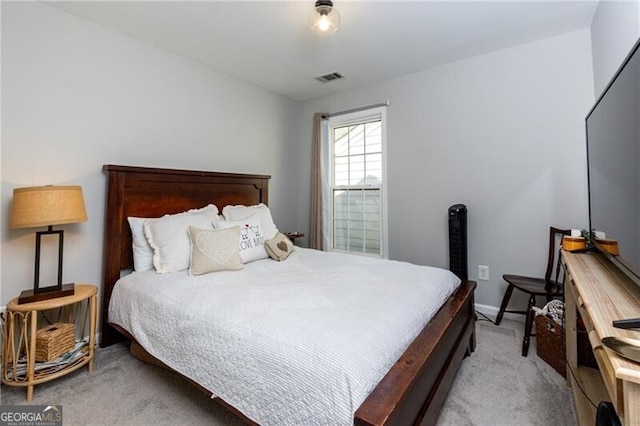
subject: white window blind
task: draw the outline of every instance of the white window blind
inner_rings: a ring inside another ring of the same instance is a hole
[[[365,111],[358,114],[351,114],[347,117],[337,117],[329,120],[329,133],[331,169],[330,189],[331,211],[331,249],[371,255],[386,256],[384,245],[385,238],[384,195],[384,130],[383,113],[378,110],[373,115],[371,111]]]

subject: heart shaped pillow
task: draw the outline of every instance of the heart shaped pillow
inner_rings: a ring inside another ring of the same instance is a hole
[[[240,235],[240,230],[238,226],[220,230],[208,230],[189,226],[188,231],[191,243],[191,251],[189,273],[193,275],[199,275],[211,272],[230,270],[238,270],[243,268],[242,262],[239,251],[238,242]]]

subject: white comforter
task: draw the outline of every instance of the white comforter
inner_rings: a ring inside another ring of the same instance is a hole
[[[459,285],[459,279],[449,271],[405,263],[298,248],[286,261],[261,260],[248,264],[243,271],[218,272],[201,276],[190,276],[185,272],[159,275],[151,271],[131,274],[121,279],[115,287],[109,309],[110,321],[127,329],[148,352],[212,392],[256,422],[265,425],[325,425],[352,424],[355,411],[439,308]]]

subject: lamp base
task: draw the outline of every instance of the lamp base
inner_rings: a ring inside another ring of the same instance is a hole
[[[50,288],[40,289],[39,288],[39,292],[35,293],[34,290],[26,290],[22,291],[18,299],[18,304],[29,303],[56,298],[73,295],[74,293],[74,283],[62,285],[61,290],[56,286]]]

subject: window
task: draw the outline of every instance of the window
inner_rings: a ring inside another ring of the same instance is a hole
[[[385,133],[383,108],[330,118],[328,123],[329,171],[328,200],[330,204],[329,219],[330,250],[334,250],[386,257],[385,187],[384,158]]]

